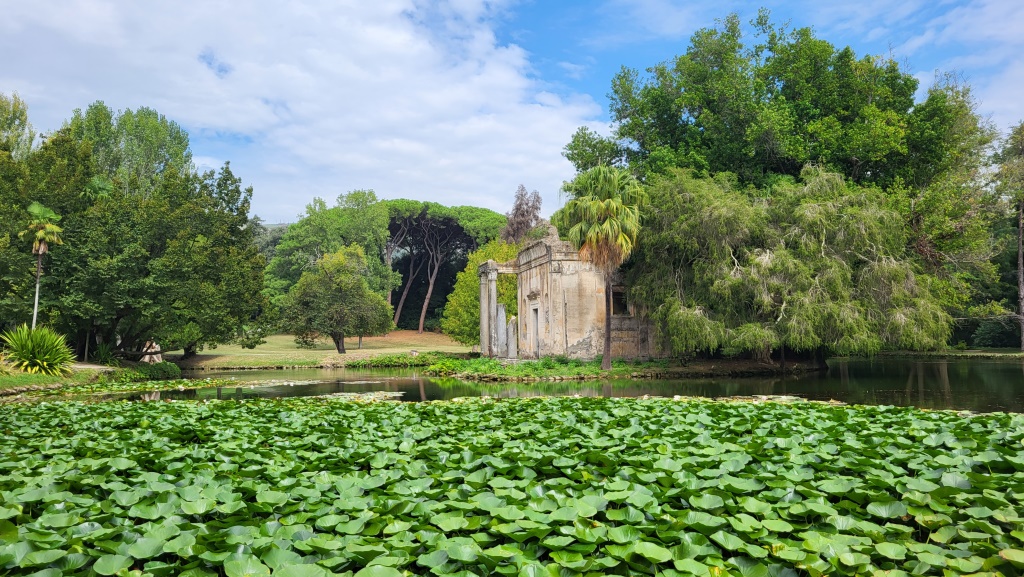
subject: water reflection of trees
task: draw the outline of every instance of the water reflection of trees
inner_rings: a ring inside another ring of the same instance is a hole
[[[302,378],[325,378],[324,382],[303,386],[232,387],[209,390],[164,392],[162,398],[203,398],[234,399],[261,396],[304,396],[337,393],[387,391],[402,393],[401,400],[426,401],[486,395],[501,398],[569,395],[615,397],[661,396],[722,397],[765,395],[798,396],[813,400],[834,400],[858,404],[894,404],[936,409],[952,408],[985,411],[999,410],[1024,412],[1024,360],[935,360],[878,358],[871,360],[853,359],[832,361],[828,372],[765,378],[716,378],[677,380],[545,381],[535,382],[471,382],[450,378],[425,377],[412,370],[403,373],[363,371],[346,375],[335,372],[320,375],[303,373]]]

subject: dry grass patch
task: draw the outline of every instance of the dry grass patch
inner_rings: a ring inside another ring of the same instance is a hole
[[[225,345],[203,351],[191,359],[178,363],[184,369],[206,369],[341,366],[350,360],[367,358],[385,354],[400,354],[412,351],[436,351],[460,353],[468,352],[469,348],[440,333],[419,333],[409,330],[397,330],[384,337],[364,337],[362,349],[357,349],[358,338],[345,339],[347,354],[338,354],[330,341],[318,343],[314,349],[298,348],[292,335],[274,335],[267,338],[268,342],[253,349],[245,349],[236,345]],[[179,357],[174,355],[164,355],[177,362]]]

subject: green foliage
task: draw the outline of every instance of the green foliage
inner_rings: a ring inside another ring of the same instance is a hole
[[[207,346],[234,341],[241,327],[259,324],[255,320],[267,307],[260,292],[265,263],[254,242],[256,226],[248,217],[252,191],[225,165],[220,171],[197,174],[192,166],[187,135],[179,126],[149,109],[115,113],[100,102],[74,114],[73,118],[20,161],[0,153],[0,212],[19,210],[35,199],[61,216],[62,236],[74,240],[61,250],[52,252],[41,284],[39,313],[44,323],[76,340],[75,350],[93,350],[97,342],[118,342],[123,349],[136,350],[149,339],[160,342],[165,351],[180,347],[187,355]],[[18,230],[5,221],[0,224],[0,318],[11,324],[28,321],[33,313],[31,251],[12,240]]]
[[[282,306],[282,321],[289,332],[297,335],[297,342],[310,342],[322,336],[331,337],[339,353],[345,353],[344,338],[348,336],[373,336],[389,332],[393,326],[391,319],[391,308],[381,296],[370,289],[367,282],[368,270],[362,248],[356,244],[325,256],[318,260],[314,269],[304,272],[297,283],[291,288]]]
[[[33,127],[29,122],[27,104],[15,93],[10,96],[0,93],[0,152],[6,152],[13,160],[23,160],[31,151],[35,134]]]
[[[567,229],[567,238],[579,252],[580,258],[595,265],[605,276],[605,291],[603,369],[609,369],[612,336],[611,315],[612,276],[619,266],[629,258],[636,245],[641,226],[641,211],[647,203],[647,194],[635,177],[626,169],[600,165],[580,174],[572,181],[564,184],[563,189],[570,197],[565,206],[552,216],[560,229]]]
[[[386,354],[364,359],[359,359],[348,361],[344,364],[348,368],[402,368],[425,367],[436,363],[449,356],[444,353],[436,352],[424,352],[416,355],[406,354]]]
[[[875,573],[1022,573],[1021,518],[1015,492],[1022,469],[1022,418],[1018,415],[962,415],[902,408],[695,402],[601,398],[475,400],[453,403],[355,403],[313,399],[195,403],[52,403],[6,407],[0,445],[5,460],[0,511],[0,564],[7,573],[84,571],[110,575],[139,564],[171,574],[342,574],[394,576],[404,573],[547,574],[551,571],[632,575],[667,573],[762,575],[869,575]],[[103,546],[75,548],[84,533]],[[227,455],[245,455],[244,462],[224,461]],[[46,500],[59,492],[62,507]]]
[[[1004,348],[1019,347],[1021,340],[1019,323],[1011,322],[1007,319],[991,319],[981,321],[971,337],[971,341],[974,347],[995,348]]]
[[[48,327],[41,326],[31,329],[26,324],[0,334],[6,350],[5,355],[9,363],[15,368],[24,372],[57,376],[68,375],[74,360],[74,355],[66,343],[65,338]]]
[[[114,354],[115,348],[109,343],[104,343],[106,342],[96,344],[90,354],[89,360],[100,365],[111,366],[118,366],[120,363]]]
[[[526,360],[507,364],[492,358],[463,359],[454,357],[445,357],[427,367],[424,373],[437,376],[452,376],[457,375],[461,378],[471,379],[478,378],[508,380],[535,378],[568,378],[591,377],[606,374],[606,369],[602,369],[602,358],[591,361],[582,361],[564,357],[545,357],[539,360]],[[626,369],[625,365],[615,361],[611,366],[615,369]]]
[[[625,67],[612,79],[609,97],[614,131],[606,138],[580,128],[563,152],[582,174],[602,160],[621,164],[647,184],[682,167],[698,177],[734,174],[740,186],[758,188],[757,196],[772,198],[776,184],[799,179],[805,167],[814,166],[839,174],[849,182],[880,187],[887,197],[886,207],[902,217],[896,225],[913,251],[906,259],[933,276],[931,289],[945,311],[957,317],[970,316],[970,309],[991,303],[988,287],[995,282],[993,221],[999,217],[999,200],[990,184],[989,156],[996,133],[991,123],[979,114],[971,89],[953,74],[939,75],[923,102],[914,103],[919,81],[890,57],[862,56],[817,37],[812,29],[774,25],[765,9],[746,31],[735,13],[693,34],[684,54],[649,68],[647,75]]]
[[[489,260],[501,263],[516,259],[520,245],[506,243],[499,240],[493,240],[469,254],[464,270],[457,274],[454,287],[447,300],[441,321],[441,328],[444,333],[460,343],[468,345],[479,344],[480,334],[480,282],[478,272],[479,265]],[[514,275],[499,275],[497,283],[498,302],[505,305],[507,318],[518,315],[517,282]]]
[[[631,297],[650,312],[666,345],[675,355],[691,355],[701,351],[737,350],[763,360],[782,345],[791,350],[837,354],[873,354],[881,349],[932,350],[943,347],[949,335],[952,319],[943,309],[939,281],[918,269],[908,251],[899,213],[889,208],[878,190],[849,184],[836,174],[808,168],[802,175],[803,182],[779,181],[770,190],[770,203],[759,192],[738,190],[735,181],[721,175],[713,179],[679,171],[656,180],[650,191],[652,199],[638,253],[628,275]]]
[[[173,363],[165,361],[156,363],[140,363],[132,367],[134,371],[140,374],[142,378],[137,380],[156,380],[181,379],[181,369]]]
[[[568,229],[568,239],[580,252],[581,258],[610,273],[628,259],[635,245],[640,228],[640,211],[646,204],[646,194],[642,186],[626,170],[599,165],[579,175],[572,181],[565,184],[564,188],[570,198],[559,213],[559,225]]]
[[[321,256],[353,244],[362,247],[368,270],[367,282],[371,290],[384,294],[398,286],[401,277],[386,265],[383,259],[389,236],[389,201],[379,201],[372,190],[358,190],[340,195],[334,207],[329,207],[319,197],[306,207],[306,215],[296,223],[289,226],[275,246],[273,258],[269,262],[266,269],[265,292],[272,302],[281,305],[284,296],[299,279],[303,271],[309,269]]]

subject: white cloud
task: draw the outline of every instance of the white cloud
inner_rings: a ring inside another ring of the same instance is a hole
[[[492,30],[494,16],[507,8],[504,3],[479,0],[452,0],[440,3],[403,0],[230,3],[225,1],[124,3],[113,0],[65,0],[43,3],[7,2],[0,28],[0,48],[21,57],[8,60],[0,74],[0,90],[18,92],[28,102],[33,123],[40,129],[53,130],[76,109],[100,98],[113,108],[152,107],[189,129],[197,162],[231,159],[233,170],[255,188],[254,211],[270,221],[293,218],[315,194],[330,200],[348,189],[374,188],[380,196],[429,199],[450,204],[474,204],[507,211],[518,183],[542,192],[552,210],[559,186],[573,171],[559,153],[577,127],[600,114],[600,107],[588,96],[554,96],[532,77],[528,55],[516,45],[500,45]]]

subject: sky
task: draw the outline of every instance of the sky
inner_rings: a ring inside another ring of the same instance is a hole
[[[574,172],[560,152],[580,125],[608,134],[607,96],[612,77],[623,65],[641,70],[685,52],[691,34],[734,12],[748,23],[762,6],[771,10],[773,22],[813,28],[819,37],[862,54],[891,55],[920,80],[922,95],[938,73],[955,72],[971,84],[982,112],[1002,131],[1024,118],[1024,6],[1020,0],[808,0],[748,2],[729,0],[292,0],[288,2],[209,0],[0,0],[0,93],[18,93],[28,104],[31,124],[41,133],[57,130],[74,111],[100,99],[113,109],[153,108],[187,129],[197,169],[215,169],[230,160],[233,172],[254,188],[252,211],[267,223],[294,222],[315,196],[332,203],[341,192],[372,188],[380,198],[409,198],[509,211],[518,184],[541,193],[546,215],[560,206],[559,188]]]

